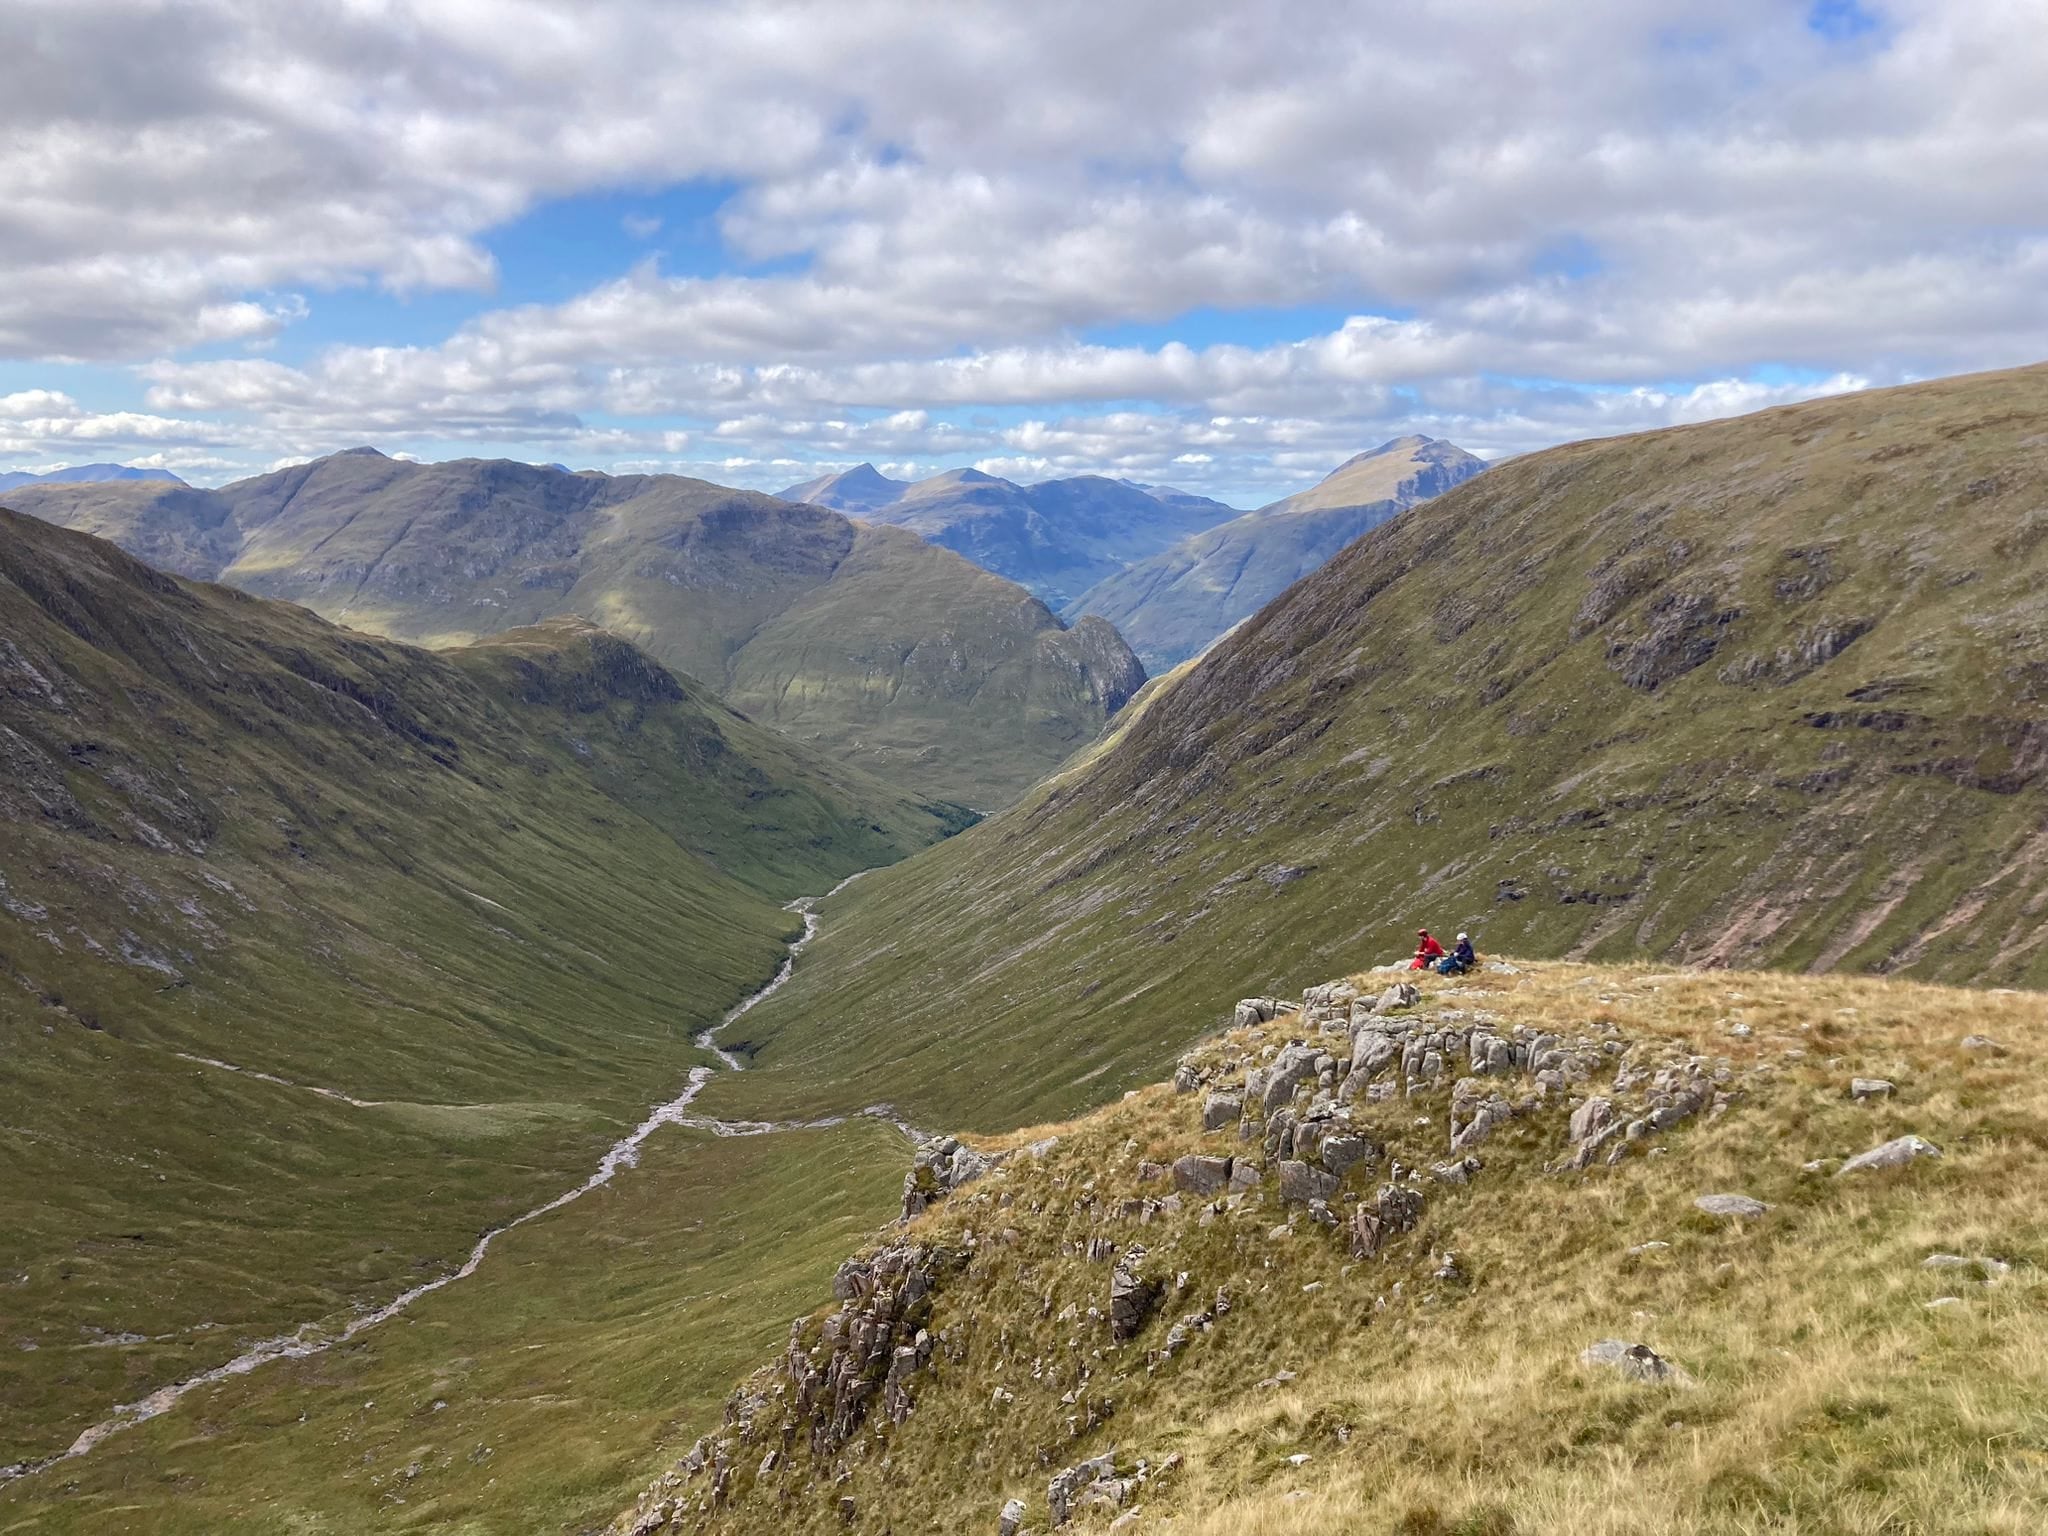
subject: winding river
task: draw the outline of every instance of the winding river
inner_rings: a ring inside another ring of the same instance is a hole
[[[505,1233],[552,1213],[609,1183],[621,1170],[636,1167],[641,1145],[660,1127],[673,1124],[730,1136],[755,1135],[787,1130],[828,1128],[847,1122],[847,1115],[806,1122],[729,1122],[689,1114],[690,1106],[720,1067],[693,1066],[679,1095],[654,1107],[631,1133],[613,1144],[584,1182],[506,1222],[482,1233],[458,1269],[403,1292],[375,1310],[355,1316],[338,1332],[330,1332],[320,1323],[306,1323],[289,1333],[259,1341],[221,1365],[158,1389],[136,1401],[118,1406],[109,1417],[83,1431],[65,1452],[41,1460],[0,1467],[0,1484],[86,1455],[111,1436],[167,1412],[191,1391],[255,1370],[273,1361],[310,1357],[342,1345],[402,1313],[422,1298],[467,1279],[477,1271],[494,1242]],[[746,1070],[740,1058],[717,1043],[720,1033],[788,982],[797,958],[819,931],[816,904],[842,890],[865,870],[847,878],[821,898],[802,896],[785,908],[802,916],[804,925],[772,979],[732,1008],[719,1022],[698,1034],[695,1044],[715,1054],[726,1071]],[[875,1105],[859,1113],[892,1123],[915,1142],[929,1137],[898,1118],[890,1105]],[[209,1058],[187,1058],[221,1070],[241,1072],[288,1087],[304,1086]],[[367,1108],[376,1106],[321,1087],[307,1090]]]

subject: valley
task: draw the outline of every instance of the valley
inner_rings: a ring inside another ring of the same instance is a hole
[[[1101,1530],[1130,1515],[1202,1530],[1391,1531],[1736,1530],[1763,1516],[1795,1528],[2019,1531],[2043,1493],[2032,1422],[2040,1219],[2024,1170],[2048,1140],[2038,1098],[2041,771],[2037,687],[2042,368],[1862,394],[1512,459],[1382,520],[1195,659],[1147,682],[1020,798],[985,817],[766,722],[612,632],[564,615],[428,650],[368,637],[279,602],[165,576],[86,535],[0,517],[0,724],[6,727],[6,1147],[30,1181],[8,1197],[6,1403],[0,1530],[585,1532],[996,1528]],[[1419,921],[1478,940],[1481,969],[1456,980],[1397,971]]]

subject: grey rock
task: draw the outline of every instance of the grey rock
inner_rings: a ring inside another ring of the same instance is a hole
[[[1132,1248],[1112,1271],[1110,1287],[1110,1318],[1112,1338],[1118,1342],[1127,1342],[1141,1330],[1158,1300],[1160,1285],[1142,1276],[1137,1267],[1143,1256],[1143,1249]]]
[[[1936,1253],[1922,1261],[1921,1268],[1934,1271],[1971,1270],[1988,1283],[1993,1282],[2010,1272],[2011,1265],[2004,1261],[1985,1256],[1968,1257],[1956,1254]]]
[[[1191,1153],[1178,1159],[1171,1165],[1171,1175],[1176,1188],[1196,1195],[1211,1195],[1220,1191],[1231,1181],[1232,1159]]]
[[[1919,1136],[1911,1134],[1891,1140],[1850,1158],[1836,1171],[1835,1177],[1861,1171],[1898,1169],[1922,1158],[1939,1158],[1942,1154],[1939,1148]]]
[[[1021,1499],[1012,1498],[1004,1503],[998,1517],[998,1536],[1015,1536],[1022,1524],[1026,1511],[1025,1505]]]
[[[1256,1188],[1263,1180],[1263,1170],[1257,1162],[1247,1159],[1232,1159],[1230,1173],[1230,1185],[1233,1191],[1241,1193]]]
[[[1415,1006],[1421,999],[1420,989],[1406,981],[1393,983],[1382,993],[1373,1006],[1373,1014],[1384,1015]]]
[[[1332,1174],[1341,1179],[1350,1168],[1377,1159],[1377,1149],[1363,1136],[1347,1133],[1325,1136],[1319,1148],[1322,1165]]]
[[[1270,1066],[1254,1070],[1247,1078],[1247,1094],[1258,1099],[1269,1111],[1287,1104],[1300,1086],[1314,1076],[1318,1051],[1314,1047],[1303,1044],[1291,1044],[1284,1048]]]
[[[1569,1140],[1576,1145],[1598,1135],[1614,1119],[1612,1101],[1602,1097],[1590,1097],[1573,1110],[1569,1121],[1568,1130]]]
[[[1205,1099],[1203,1109],[1203,1131],[1213,1131],[1225,1128],[1239,1120],[1243,1113],[1244,1099],[1241,1094],[1230,1094],[1212,1091]]]
[[[1871,1078],[1853,1077],[1850,1084],[1851,1098],[1859,1101],[1890,1096],[1895,1090],[1895,1084],[1888,1080]]]
[[[1114,1477],[1114,1454],[1106,1454],[1071,1466],[1054,1475],[1048,1484],[1047,1498],[1052,1525],[1057,1528],[1067,1523],[1082,1492],[1097,1483]]]
[[[1989,1037],[1978,1034],[1970,1034],[1962,1038],[1960,1044],[1962,1049],[1996,1055],[2003,1054],[2005,1049],[2002,1044]]]
[[[1772,1208],[1766,1203],[1746,1195],[1735,1193],[1719,1193],[1699,1196],[1694,1201],[1695,1208],[1715,1217],[1752,1219],[1766,1214]]]
[[[1650,1384],[1693,1385],[1692,1378],[1683,1368],[1657,1354],[1646,1345],[1615,1339],[1597,1341],[1579,1355],[1581,1363],[1614,1371],[1631,1380]]]
[[[1304,1204],[1312,1200],[1330,1201],[1337,1192],[1338,1180],[1328,1172],[1300,1160],[1282,1160],[1278,1166],[1280,1195],[1283,1202]]]
[[[1192,1093],[1201,1083],[1201,1074],[1192,1062],[1184,1059],[1177,1065],[1172,1081],[1175,1092],[1179,1094]]]

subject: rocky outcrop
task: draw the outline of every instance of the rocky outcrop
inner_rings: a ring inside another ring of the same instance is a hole
[[[1000,1157],[978,1152],[948,1135],[930,1143],[916,1153],[911,1170],[905,1175],[900,1220],[908,1221],[960,1187],[981,1177],[1000,1162]]]

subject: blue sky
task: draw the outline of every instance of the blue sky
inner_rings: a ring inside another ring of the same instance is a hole
[[[2001,0],[1584,0],[1376,14],[1313,0],[1288,16],[1163,4],[698,4],[595,0],[574,15],[518,0],[427,0],[340,13],[317,32],[254,0],[205,0],[149,11],[145,41],[131,0],[75,0],[0,17],[0,42],[29,63],[0,155],[0,469],[121,458],[216,482],[361,442],[427,458],[470,454],[699,474],[769,489],[865,459],[907,476],[967,463],[1026,479],[1088,471],[1175,482],[1249,506],[1305,485],[1357,450],[1411,430],[1447,437],[1490,457],[1861,387],[2048,356],[2046,28],[2017,27]],[[147,90],[122,73],[139,46],[155,61]]]

